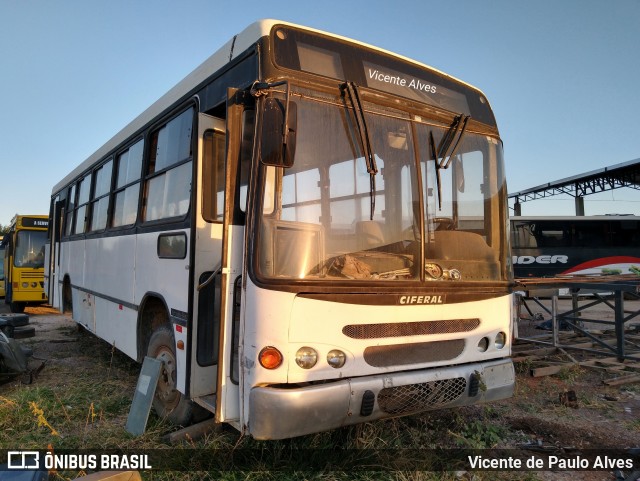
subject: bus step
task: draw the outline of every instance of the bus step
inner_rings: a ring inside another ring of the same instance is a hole
[[[193,401],[208,411],[215,413],[216,407],[216,395],[209,395],[205,396],[198,397],[193,399]]]

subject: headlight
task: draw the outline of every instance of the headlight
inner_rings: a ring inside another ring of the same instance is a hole
[[[477,348],[479,352],[483,352],[487,351],[489,344],[489,340],[487,337],[483,337],[478,343]]]
[[[259,361],[260,365],[266,369],[276,369],[281,365],[283,360],[283,356],[277,348],[271,346],[267,346],[262,349],[259,354]]]
[[[327,355],[327,361],[330,366],[337,369],[342,367],[346,361],[346,354],[338,349],[335,349],[330,351]]]
[[[507,337],[505,333],[501,332],[496,335],[495,342],[495,346],[497,349],[501,349],[505,347]]]
[[[296,362],[301,368],[308,369],[312,368],[317,362],[317,352],[313,348],[305,346],[299,349],[296,354],[295,359]]]

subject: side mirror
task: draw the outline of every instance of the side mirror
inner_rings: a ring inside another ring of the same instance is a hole
[[[264,100],[261,127],[261,138],[260,151],[262,164],[280,167],[291,167],[294,161],[296,142],[297,106],[295,102],[289,102],[287,107],[281,100],[270,97]]]

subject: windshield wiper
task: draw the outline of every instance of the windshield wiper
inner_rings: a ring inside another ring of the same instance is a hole
[[[435,141],[431,130],[429,134],[429,140],[431,152],[435,162],[436,172],[436,177],[438,205],[440,211],[442,206],[441,184],[440,169],[448,169],[455,154],[459,144],[464,134],[470,115],[459,114],[454,118],[452,123],[448,130],[443,137],[436,150]]]
[[[375,208],[375,201],[376,181],[375,177],[378,172],[374,151],[372,147],[365,117],[364,109],[361,102],[357,85],[353,82],[346,82],[340,86],[343,95],[348,95],[349,101],[354,111],[354,116],[360,140],[361,147],[364,155],[367,171],[370,176],[370,220],[373,220]]]

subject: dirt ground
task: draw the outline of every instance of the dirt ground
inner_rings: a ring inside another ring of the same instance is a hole
[[[496,403],[497,423],[504,427],[509,434],[500,442],[499,447],[554,452],[588,449],[618,448],[625,449],[640,447],[640,381],[607,386],[604,382],[620,375],[603,369],[580,367],[573,363],[598,356],[571,350],[568,355],[560,354],[537,360],[516,363],[517,379],[516,392],[513,398]],[[81,352],[81,333],[70,318],[49,307],[44,306],[25,310],[36,330],[36,337],[20,341],[33,348],[35,357],[47,360],[44,368],[33,382],[40,384],[54,384],[61,381],[56,378],[56,366],[65,367],[83,365],[83,369],[91,367],[91,353]],[[586,481],[615,480],[614,474],[605,472],[542,472],[537,475],[545,481],[559,481],[581,479]],[[546,314],[542,308],[531,304],[532,317],[526,314],[519,324],[519,335],[531,337],[548,336],[548,332],[535,328]],[[562,362],[564,367],[555,375],[531,377],[531,369],[538,364],[555,366],[554,362]],[[613,319],[613,311],[604,305],[584,316],[590,318]],[[628,313],[640,310],[640,301],[625,302]],[[562,395],[570,391],[575,392],[575,403],[563,402]],[[569,308],[570,300],[560,300],[561,308]],[[0,312],[8,312],[7,306],[0,302]],[[514,346],[517,351],[525,341],[518,341]],[[135,385],[135,377],[132,377],[132,390]],[[640,351],[639,341],[635,350]],[[634,321],[640,323],[640,318]]]
[[[615,352],[600,348],[595,349],[609,353],[600,355],[580,349],[567,347],[538,359],[532,357],[516,364],[518,373],[516,395],[507,402],[511,413],[509,423],[513,429],[521,429],[543,444],[567,449],[624,449],[640,447],[640,362],[631,360],[617,362]],[[514,345],[513,357],[517,360],[519,351],[528,351],[532,346],[541,349],[548,347],[530,341],[552,342],[552,333],[540,327],[548,327],[552,309],[551,299],[543,298],[536,302],[531,299],[525,300],[527,307],[522,306],[518,330],[519,340]],[[615,346],[613,299],[607,299],[608,305],[602,302],[580,311],[578,324],[585,330]],[[628,320],[625,326],[625,353],[640,360],[640,316]],[[572,473],[541,473],[542,479],[557,480],[582,479],[590,481],[620,479],[603,472],[581,472],[578,478]],[[593,304],[597,301],[591,296],[579,297],[576,306],[570,297],[558,298],[557,312],[561,315],[574,309]],[[560,345],[577,347],[589,340],[565,326],[566,330],[558,330]],[[640,310],[640,301],[628,298],[624,303],[624,317],[632,316]],[[535,369],[560,366],[562,370],[556,374],[537,377],[531,376]],[[576,404],[567,401],[561,396],[569,391],[576,392]],[[610,325],[590,321],[609,321]],[[578,363],[595,364],[588,367]]]

